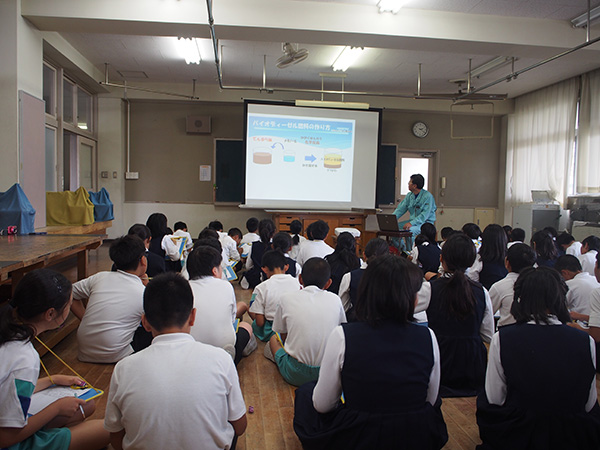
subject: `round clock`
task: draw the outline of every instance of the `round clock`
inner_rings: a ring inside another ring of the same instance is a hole
[[[424,138],[428,135],[429,131],[429,127],[424,122],[421,121],[415,122],[412,127],[412,132],[414,136],[420,138]]]

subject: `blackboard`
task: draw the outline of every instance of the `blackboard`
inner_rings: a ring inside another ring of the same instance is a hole
[[[215,203],[235,203],[240,204],[244,202],[245,194],[245,150],[242,140],[233,140],[217,139],[215,143]],[[383,205],[395,204],[395,189],[396,155],[397,149],[396,145],[381,145],[378,155],[377,172],[376,206]]]
[[[388,205],[392,205],[396,203],[395,195],[396,173],[396,155],[397,149],[396,145],[382,144],[378,153],[377,172],[376,206]]]
[[[245,194],[245,152],[242,140],[231,140],[219,139],[215,141],[215,203],[235,203],[240,204],[244,202]]]

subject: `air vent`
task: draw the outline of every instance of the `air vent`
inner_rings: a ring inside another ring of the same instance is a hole
[[[147,74],[143,71],[133,71],[121,70],[117,70],[117,73],[124,79],[147,79],[149,78]]]
[[[187,116],[186,123],[186,132],[189,134],[207,134],[211,132],[211,116]]]

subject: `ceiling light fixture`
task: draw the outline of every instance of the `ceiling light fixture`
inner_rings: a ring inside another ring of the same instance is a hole
[[[582,14],[571,20],[573,27],[579,28],[587,26],[587,11]],[[590,10],[590,23],[600,18],[600,5]]]
[[[178,37],[177,42],[178,49],[180,54],[185,60],[186,64],[199,64],[201,61],[201,56],[197,40],[196,38],[192,38]]]
[[[485,73],[487,73],[507,64],[512,61],[512,57],[506,56],[499,56],[486,63],[485,63],[478,67],[471,70],[471,77],[478,77]]]
[[[380,0],[377,4],[380,13],[389,12],[395,14],[401,9],[403,5],[407,3],[407,0]]]
[[[334,71],[341,71],[345,72],[352,64],[354,64],[361,54],[365,47],[354,47],[346,46],[338,56],[333,63],[332,67]]]

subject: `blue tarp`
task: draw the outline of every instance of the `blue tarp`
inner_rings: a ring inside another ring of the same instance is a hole
[[[18,183],[9,188],[6,192],[0,193],[0,229],[4,230],[9,226],[17,226],[17,230],[18,234],[27,234],[35,232],[34,224],[36,211],[32,206],[24,192]]]
[[[108,221],[114,219],[113,210],[113,204],[110,199],[108,193],[105,188],[101,188],[99,192],[96,193],[89,191],[90,199],[94,205],[94,218],[95,222]]]

